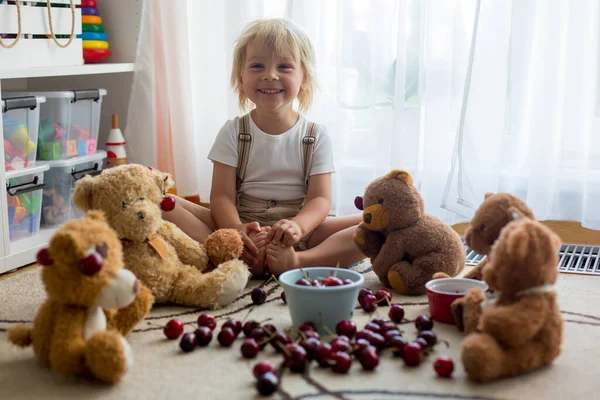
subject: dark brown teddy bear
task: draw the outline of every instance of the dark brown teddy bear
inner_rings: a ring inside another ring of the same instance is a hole
[[[400,294],[417,295],[425,293],[425,283],[434,278],[453,277],[460,273],[464,267],[466,254],[459,235],[448,225],[439,219],[424,212],[424,202],[417,189],[413,186],[411,174],[402,170],[393,170],[388,174],[373,181],[366,189],[363,199],[363,221],[357,228],[354,235],[354,241],[363,254],[371,259],[373,269],[385,286],[391,287]]]

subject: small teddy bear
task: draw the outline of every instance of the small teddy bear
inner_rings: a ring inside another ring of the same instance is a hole
[[[152,290],[156,303],[173,303],[188,306],[213,309],[227,305],[239,296],[247,284],[250,274],[245,263],[239,259],[244,248],[240,232],[232,229],[218,230],[209,236],[204,245],[192,239],[175,225],[162,219],[161,205],[173,183],[169,174],[137,164],[126,164],[104,170],[96,177],[86,176],[77,182],[72,197],[73,203],[81,210],[99,209],[104,212],[110,225],[117,233],[122,242],[125,266]]]
[[[133,273],[123,268],[121,243],[116,234],[107,224],[101,212],[92,210],[83,218],[70,221],[60,227],[50,240],[49,247],[38,252],[38,263],[43,266],[42,278],[48,297],[38,311],[33,326],[15,325],[8,330],[8,337],[11,342],[22,347],[32,345],[38,359],[53,370],[64,375],[92,376],[107,383],[116,384],[132,365],[133,359],[132,349],[122,335],[130,331],[150,310],[153,300],[150,291],[139,282]]]
[[[557,301],[554,286],[558,274],[557,267],[561,242],[559,237],[547,227],[533,219],[523,218],[509,223],[502,231],[489,256],[489,261],[483,271],[483,278],[498,295],[492,304],[484,306],[475,331],[467,336],[462,345],[461,358],[469,379],[480,382],[487,382],[501,377],[518,375],[532,371],[551,363],[561,352],[563,322]],[[478,294],[479,289],[470,289],[469,295]]]
[[[354,241],[362,253],[371,259],[373,269],[383,284],[404,295],[417,295],[425,293],[425,283],[431,279],[456,276],[464,268],[466,253],[459,234],[441,220],[424,212],[424,202],[420,194],[413,185],[411,174],[402,170],[394,170],[386,175],[377,179],[368,185],[362,199],[363,220],[354,233]]]
[[[487,193],[484,200],[476,211],[474,216],[465,234],[465,241],[470,248],[477,253],[487,255],[503,229],[516,215],[520,218],[527,218],[534,219],[534,214],[524,201],[513,195],[506,193]],[[478,302],[483,299],[478,296],[472,297],[465,296],[454,301],[451,306],[458,329],[469,334],[476,324],[481,310]],[[466,274],[464,278],[482,280],[482,271],[488,261],[486,256],[479,264]]]

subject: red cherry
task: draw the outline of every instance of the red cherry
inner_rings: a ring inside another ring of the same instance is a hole
[[[404,351],[405,346],[409,343],[401,336],[395,336],[389,340],[387,344],[387,346],[391,349],[392,349],[394,355],[397,356],[402,356]]]
[[[368,294],[371,294],[372,296],[373,292],[370,289],[366,288],[361,288],[358,295],[358,301],[362,306],[362,301],[364,297]]]
[[[398,326],[394,322],[390,321],[386,321],[381,327],[382,331],[385,332],[392,330],[398,330]]]
[[[374,370],[378,366],[379,362],[379,357],[377,353],[377,349],[373,346],[368,346],[362,349],[358,354],[359,361],[365,370]]]
[[[330,366],[329,361],[331,357],[332,353],[332,348],[330,344],[328,343],[322,342],[318,348],[316,354],[315,358],[321,367],[328,367]]]
[[[304,348],[307,354],[309,360],[312,360],[316,358],[317,351],[321,343],[318,338],[310,337],[308,337],[300,342],[299,344]]]
[[[397,336],[401,336],[401,334],[399,330],[388,330],[390,331],[385,331],[383,335],[387,344],[389,344],[390,343],[391,339]]]
[[[377,333],[371,332],[370,332],[366,338],[367,341],[378,349],[380,350],[384,348],[385,348],[386,342],[385,338],[381,335]]]
[[[37,254],[36,259],[37,263],[43,266],[49,266],[53,264],[53,261],[51,257],[50,258],[49,249],[47,248],[42,248]]]
[[[355,282],[350,279],[344,279],[343,281],[343,285],[349,285],[354,283]]]
[[[271,361],[265,360],[257,363],[253,368],[253,375],[258,379],[268,372],[276,373],[276,369],[274,365]]]
[[[374,319],[370,321],[380,326],[381,327],[383,327],[386,322],[387,321],[383,318],[379,317]]]
[[[370,313],[374,312],[377,308],[376,298],[374,295],[368,294],[363,298],[361,305],[364,311],[368,313]]]
[[[285,292],[282,292],[281,295],[281,299],[286,305],[287,303],[287,301]]]
[[[296,281],[295,284],[302,286],[311,286],[310,280],[309,282],[306,278],[301,278]]]
[[[424,330],[419,332],[418,337],[426,340],[428,344],[428,347],[433,347],[437,342],[437,336],[434,331]]]
[[[354,200],[354,203],[355,207],[359,210],[363,210],[364,209],[363,198],[360,196],[356,196]]]
[[[357,354],[356,355],[363,349],[371,345],[369,341],[363,338],[359,339],[357,339],[354,344],[353,354]]]
[[[364,329],[372,332],[381,334],[383,331],[380,325],[377,324],[373,322],[370,322],[365,325]]]
[[[212,330],[205,326],[204,326],[197,328],[195,331],[197,345],[203,347],[207,346],[211,341],[212,339]]]
[[[258,327],[253,329],[249,337],[253,339],[258,343],[261,348],[264,348],[266,345],[266,339],[267,339],[269,335],[264,329],[265,328]]]
[[[388,315],[391,320],[396,323],[400,323],[404,317],[405,313],[403,308],[402,306],[398,304],[393,304],[390,308]]]
[[[387,306],[391,304],[392,298],[392,294],[390,290],[384,288],[380,288],[375,294],[375,295],[378,305],[383,306]]]
[[[222,327],[230,327],[236,336],[242,331],[242,325],[240,320],[236,318],[232,318],[224,323]]]
[[[209,329],[213,330],[215,329],[217,324],[215,318],[215,317],[210,314],[202,314],[197,318],[197,323],[199,327],[204,326],[208,327]]]
[[[429,316],[424,314],[419,316],[418,316],[416,320],[415,321],[415,327],[420,331],[427,330],[431,330],[433,327],[433,322]]]
[[[434,363],[434,369],[438,375],[438,376],[447,378],[451,376],[454,368],[454,364],[452,359],[448,357],[438,357]]]
[[[285,346],[284,356],[286,363],[287,367],[293,372],[301,373],[304,372],[308,364],[307,353],[305,349],[301,346],[297,344],[290,343]]]
[[[166,195],[161,202],[161,209],[166,212],[170,212],[171,211],[175,208],[176,202],[175,197],[171,195]]]
[[[323,279],[323,285],[328,287],[333,286],[341,286],[343,285],[343,281],[339,278],[332,276],[328,276]]]
[[[416,343],[421,347],[422,351],[423,350],[427,349],[429,346],[429,344],[426,339],[422,338],[423,337],[419,337],[413,342]]]
[[[343,352],[335,352],[331,354],[330,359],[332,361],[331,366],[333,372],[341,374],[344,374],[348,372],[351,366],[352,359],[349,353]]]
[[[323,287],[324,285],[322,281],[320,280],[315,280],[317,279],[313,280],[311,286],[316,287]]]
[[[309,321],[306,321],[299,326],[299,330],[304,331],[302,332],[310,331],[308,330],[316,331],[316,327],[315,324]]]
[[[284,347],[292,342],[290,337],[284,332],[282,331],[278,331],[271,340],[270,342],[275,349],[278,353],[281,353],[283,348]]]
[[[347,340],[339,339],[342,337],[334,339],[330,342],[331,346],[331,351],[334,352],[345,352],[349,354],[352,352],[352,347],[349,341]]]
[[[258,322],[254,320],[250,320],[246,322],[245,322],[242,329],[243,329],[244,335],[249,338],[250,337],[251,337],[252,330],[260,326],[259,322]]]
[[[225,327],[226,328],[222,328],[217,337],[217,339],[221,345],[223,347],[227,347],[231,346],[234,341],[236,337],[236,336],[231,328]]]
[[[265,291],[261,288],[257,287],[252,290],[251,294],[251,298],[253,302],[253,303],[258,305],[262,304],[266,301],[267,295]]]
[[[409,366],[416,366],[420,364],[422,360],[421,347],[418,343],[407,343],[404,347],[402,356],[406,365]]]
[[[279,380],[276,374],[272,372],[267,372],[258,379],[256,385],[258,391],[261,395],[265,396],[269,396],[276,391],[279,384]]]
[[[352,339],[356,333],[357,329],[356,325],[353,321],[349,320],[342,320],[337,323],[336,328],[336,333],[339,335],[343,335],[349,338],[350,339]]]
[[[249,339],[245,339],[242,344],[240,349],[243,357],[248,359],[256,357],[260,350],[260,348],[258,344],[254,339],[250,338]]]
[[[313,338],[320,339],[320,335],[315,331],[311,330],[306,330],[308,331],[304,331],[303,333],[306,338]]]
[[[179,345],[182,350],[183,351],[187,353],[193,351],[195,348],[197,343],[196,340],[196,336],[194,333],[188,332],[183,335],[180,341]]]
[[[184,325],[182,321],[175,319],[173,319],[169,321],[168,322],[163,329],[163,331],[166,337],[171,340],[176,339],[183,333],[184,329]]]
[[[270,335],[274,334],[278,331],[276,327],[272,324],[267,324],[263,326],[263,328],[268,335]]]
[[[101,270],[103,263],[103,259],[99,253],[93,250],[85,257],[79,262],[79,268],[81,272],[88,276],[93,276]]]

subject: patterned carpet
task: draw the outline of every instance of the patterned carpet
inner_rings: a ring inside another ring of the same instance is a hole
[[[31,349],[20,350],[7,341],[6,330],[13,323],[31,321],[45,296],[39,277],[39,268],[34,268],[0,281],[0,377],[1,399],[62,399],[71,398],[104,399],[258,399],[251,368],[258,360],[269,359],[279,364],[280,358],[269,345],[256,359],[248,361],[240,356],[241,335],[231,348],[221,348],[215,337],[208,347],[185,354],[179,349],[178,342],[165,339],[161,328],[170,318],[177,317],[186,323],[186,331],[193,331],[200,310],[180,307],[157,307],[128,337],[135,354],[135,364],[118,386],[110,387],[81,379],[69,379],[57,375],[38,364]],[[279,392],[272,398],[295,399],[533,399],[597,398],[599,386],[596,367],[600,354],[600,278],[561,274],[559,278],[559,298],[565,322],[563,353],[551,367],[528,375],[484,385],[473,384],[467,380],[459,360],[461,335],[454,326],[437,324],[433,327],[440,341],[431,356],[416,368],[406,367],[402,361],[388,353],[381,356],[381,362],[374,372],[365,372],[356,360],[347,375],[338,375],[315,364],[303,375],[285,372]],[[279,328],[290,327],[290,319],[287,307],[280,299],[281,290],[275,283],[266,285],[268,295],[267,302],[259,306],[253,305],[249,293],[261,281],[251,281],[246,293],[226,308],[214,312],[218,322],[217,330],[230,317],[264,320],[268,318]],[[417,337],[413,321],[419,314],[428,313],[426,297],[397,297],[392,302],[404,305],[407,319],[401,324],[406,339]],[[455,372],[452,379],[438,378],[431,365],[439,355],[451,356],[455,362]],[[368,263],[360,263],[354,269],[364,273],[366,287],[378,288],[379,284]],[[361,329],[371,317],[358,309],[353,318]],[[387,317],[387,308],[379,308],[375,316]]]

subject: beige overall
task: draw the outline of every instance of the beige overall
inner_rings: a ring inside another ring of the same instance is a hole
[[[256,221],[262,226],[271,226],[281,219],[289,219],[296,216],[305,204],[306,198],[287,200],[277,200],[262,199],[247,195],[239,190],[244,179],[252,142],[252,136],[250,132],[250,124],[249,122],[250,114],[247,114],[239,119],[238,152],[238,161],[236,185],[237,195],[236,202],[236,206],[240,219],[242,223],[248,223]],[[307,134],[302,138],[302,142],[304,150],[303,154],[304,176],[305,185],[308,187],[309,175],[312,163],[314,146],[316,135],[316,124],[311,122]],[[307,244],[312,232],[305,236],[294,246],[296,250],[302,251],[307,249]]]

